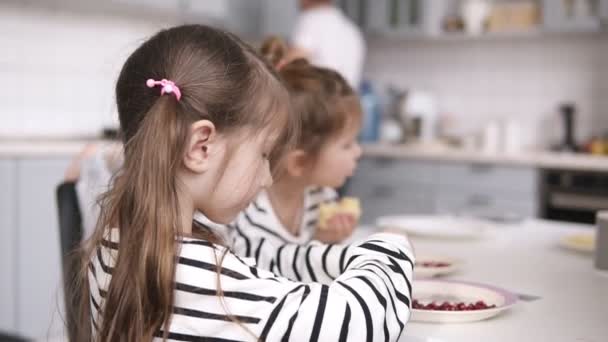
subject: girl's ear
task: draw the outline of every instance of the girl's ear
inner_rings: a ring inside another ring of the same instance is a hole
[[[285,157],[285,163],[286,169],[288,174],[294,177],[300,177],[306,173],[309,166],[309,159],[308,154],[304,151],[300,149],[296,149],[287,153]]]
[[[219,141],[217,131],[213,123],[208,120],[200,120],[195,122],[191,125],[183,161],[185,168],[195,173],[202,173],[208,170],[211,164],[210,160],[216,149],[220,149],[221,142]]]

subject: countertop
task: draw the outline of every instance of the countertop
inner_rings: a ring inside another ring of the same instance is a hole
[[[72,139],[54,138],[32,138],[24,139],[0,139],[0,158],[42,158],[65,157],[72,157],[79,153],[87,144],[96,143],[102,143],[106,141],[93,138],[76,138]]]
[[[406,325],[402,342],[506,341],[545,341],[568,342],[573,341],[596,342],[605,341],[608,334],[606,319],[608,315],[608,274],[593,269],[593,256],[570,251],[559,246],[560,239],[569,234],[592,231],[592,226],[551,221],[530,220],[518,225],[498,225],[491,227],[486,236],[475,240],[444,240],[409,237],[418,254],[442,255],[461,259],[464,263],[462,269],[445,279],[459,280],[490,284],[513,292],[541,296],[539,300],[528,302],[521,301],[510,310],[492,319],[480,322],[460,324],[435,324],[410,322]],[[373,232],[371,228],[357,230],[358,237]]]
[[[441,146],[403,145],[375,144],[363,144],[363,156],[374,157],[398,158],[445,162],[465,162],[517,166],[528,166],[542,168],[550,168],[608,172],[608,156],[595,156],[583,154],[551,152],[547,151],[535,151],[515,153],[486,153],[479,151],[461,149]]]
[[[490,153],[439,146],[372,144],[363,144],[363,155],[372,157],[398,158],[445,162],[464,162],[519,166],[529,166],[541,168],[551,168],[608,172],[608,157],[603,157],[580,154],[537,151],[510,154],[500,153]],[[74,156],[90,143],[107,143],[110,141],[92,138],[59,139],[61,138],[35,139],[0,139],[0,158],[67,157]]]

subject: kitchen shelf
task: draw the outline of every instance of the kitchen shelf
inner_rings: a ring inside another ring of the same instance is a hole
[[[378,40],[400,41],[407,42],[450,42],[473,41],[497,41],[506,40],[533,39],[557,37],[573,37],[608,36],[605,32],[590,31],[564,32],[547,31],[540,28],[536,28],[532,30],[520,31],[491,32],[478,35],[469,35],[465,33],[444,33],[437,35],[430,35],[425,33],[415,32],[367,32],[366,37],[371,39]]]

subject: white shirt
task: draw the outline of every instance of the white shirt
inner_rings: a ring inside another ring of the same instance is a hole
[[[365,55],[365,42],[362,34],[358,27],[337,8],[333,6],[320,6],[304,11],[298,18],[292,37],[292,43],[298,48],[305,50],[309,55],[312,64],[337,70],[356,91],[360,83]]]

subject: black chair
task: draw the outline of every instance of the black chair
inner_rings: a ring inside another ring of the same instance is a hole
[[[56,191],[58,211],[61,252],[62,257],[65,312],[65,319],[68,335],[70,341],[76,341],[76,321],[75,312],[71,298],[78,298],[78,295],[73,293],[74,289],[72,283],[76,277],[80,269],[80,263],[79,259],[75,253],[82,239],[82,220],[80,211],[74,182],[64,182],[57,187]]]
[[[13,335],[10,335],[0,332],[0,342],[25,342],[30,340],[27,340],[27,339]]]

